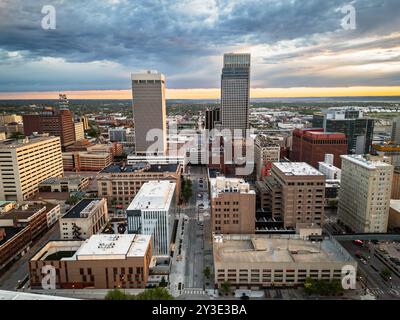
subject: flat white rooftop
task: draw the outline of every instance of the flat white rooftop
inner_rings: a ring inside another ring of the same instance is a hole
[[[311,176],[309,175],[318,176],[323,176],[323,173],[314,168],[310,165],[304,162],[274,162],[273,165],[279,169],[284,175],[289,176]]]
[[[248,194],[254,194],[255,192],[256,191],[250,189],[250,187],[249,183],[245,182],[244,179],[236,178],[227,178],[223,176],[218,176],[220,177],[212,178],[210,179],[211,193],[211,197],[215,197],[220,193],[227,193],[232,192]]]
[[[390,164],[383,161],[389,161],[389,158],[385,156],[380,159],[382,160],[377,160],[380,158],[375,158],[367,159],[362,155],[341,155],[341,158],[350,161],[363,167],[371,170],[379,168],[389,167],[393,166]]]
[[[124,259],[128,257],[140,257],[144,256],[151,240],[151,235],[124,234],[118,235],[98,234],[100,235],[93,235],[82,244],[75,254],[76,260],[92,260],[115,259]]]
[[[150,181],[144,184],[143,184],[139,191],[127,209],[128,210],[169,210],[173,197],[176,185],[176,183],[169,181]]]

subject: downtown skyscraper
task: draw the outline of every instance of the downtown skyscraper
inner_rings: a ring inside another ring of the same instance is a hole
[[[165,82],[165,76],[157,71],[148,71],[144,73],[136,73],[132,74],[133,116],[134,114],[135,148],[137,155],[148,155],[150,146],[157,142],[158,150],[152,150],[151,155],[165,155],[167,147],[166,120]],[[158,130],[157,139],[151,136],[147,137],[148,133],[155,132],[154,130]]]
[[[249,107],[250,85],[250,53],[228,53],[224,55],[224,59],[221,80],[221,111],[222,129],[228,129],[232,130],[236,129],[247,130],[249,127]]]

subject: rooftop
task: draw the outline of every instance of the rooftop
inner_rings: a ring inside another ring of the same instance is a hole
[[[255,191],[250,189],[250,185],[244,179],[236,178],[228,178],[224,176],[218,176],[215,178],[210,178],[211,193],[212,197],[216,197],[221,193],[234,193],[232,192],[240,193],[255,194]]]
[[[113,259],[122,257],[139,257],[144,256],[151,240],[151,235],[138,235],[134,234],[112,235],[101,234],[97,235],[93,235],[81,245],[75,255],[77,260]]]
[[[391,201],[390,199],[390,208],[398,212],[399,214],[400,212],[400,200],[396,200],[392,199]]]
[[[134,210],[140,210],[144,209],[153,210],[168,210],[171,204],[172,199],[175,191],[176,183],[168,181],[150,181],[143,184],[139,191],[127,209],[127,211]]]
[[[65,214],[62,218],[64,219],[67,218],[86,218],[88,217],[88,213],[92,211],[93,209],[97,207],[102,199],[82,199],[73,207],[67,212]]]
[[[215,262],[226,263],[300,263],[327,262],[342,262],[351,261],[352,259],[338,243],[326,238],[321,242],[314,242],[302,239],[297,235],[224,235],[214,237],[214,258]]]
[[[314,168],[310,165],[304,162],[274,162],[273,165],[281,171],[284,175],[289,176],[324,176],[321,172]]]
[[[60,139],[59,137],[49,136],[38,136],[36,137],[31,137],[23,139],[17,140],[10,139],[4,140],[0,142],[0,149],[13,149],[31,145],[47,141],[56,139]]]
[[[0,227],[0,233],[3,237],[1,238],[0,236],[0,246],[1,246],[13,237],[18,233],[24,229],[23,227]],[[4,235],[3,233],[4,230]]]
[[[384,167],[389,167],[393,166],[389,163],[385,162],[386,161],[390,162],[390,158],[385,156],[386,157],[366,157],[363,155],[341,155],[341,158],[350,161],[363,167],[371,170]]]
[[[70,182],[80,183],[81,181],[85,179],[84,177],[74,176],[70,176],[68,177],[51,177],[46,179],[39,183],[39,185],[42,184],[56,184]]]
[[[179,164],[167,164],[151,165],[145,162],[140,162],[130,165],[125,165],[123,166],[119,164],[112,164],[104,168],[100,173],[121,173],[128,172],[126,173],[139,172],[176,172],[178,165]]]

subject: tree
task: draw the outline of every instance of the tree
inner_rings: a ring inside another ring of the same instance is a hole
[[[129,294],[125,293],[118,289],[109,290],[105,297],[106,300],[133,300],[133,296]]]
[[[211,271],[208,265],[203,271],[203,274],[206,279],[209,279],[211,274]]]
[[[185,203],[189,201],[192,196],[192,181],[189,179],[185,179],[184,177],[181,181],[181,194],[182,198]]]
[[[70,205],[74,205],[80,201],[80,198],[79,197],[75,195],[72,195],[66,200],[66,204]]]
[[[164,276],[163,276],[159,284],[159,287],[166,287],[168,284],[168,282],[166,281]]]
[[[223,281],[225,282],[222,282],[220,286],[220,290],[222,294],[227,295],[231,293],[231,284],[227,281]]]
[[[174,300],[173,296],[169,293],[167,289],[163,287],[157,287],[155,288],[147,289],[143,292],[139,294],[134,296],[135,301],[136,300]]]
[[[387,281],[390,277],[391,277],[392,273],[388,268],[383,269],[380,273],[381,277],[385,280]]]
[[[20,139],[24,139],[25,137],[25,135],[23,133],[19,132],[12,132],[10,136],[11,139],[20,140]]]

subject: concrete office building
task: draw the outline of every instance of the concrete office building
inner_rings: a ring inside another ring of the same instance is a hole
[[[133,113],[134,119],[135,141],[135,150],[136,154],[145,155],[149,153],[152,155],[163,155],[166,153],[167,143],[166,116],[165,87],[165,77],[163,74],[156,72],[148,71],[145,73],[136,73],[132,74]],[[152,138],[153,141],[147,141],[146,137],[149,132],[157,128],[161,135],[157,138]],[[153,140],[157,140],[158,146],[159,146],[158,150],[148,150],[149,147],[155,143]]]
[[[273,163],[271,170],[271,176],[258,183],[257,187],[259,195],[262,196],[261,203],[263,209],[271,212],[272,217],[279,218],[283,220],[285,228],[290,228],[294,229],[298,223],[314,223],[321,226],[323,222],[324,203],[325,193],[325,176],[320,172],[306,163],[302,162],[281,162],[279,163]]]
[[[153,255],[169,256],[171,250],[170,246],[175,217],[175,192],[176,184],[169,181],[151,181],[142,185],[139,191],[127,209],[128,233],[152,235],[153,245]]]
[[[250,88],[250,62],[251,58],[249,53],[228,53],[224,55],[223,68],[221,78],[221,115],[222,129],[229,129],[231,130],[238,129],[242,130],[242,135],[249,127],[249,110]]]
[[[82,176],[70,176],[66,177],[52,177],[45,180],[40,183],[38,188],[40,192],[76,192],[81,191],[86,188],[89,184],[89,178]]]
[[[391,137],[391,141],[393,144],[400,145],[400,117],[393,119],[392,128]]]
[[[318,162],[318,170],[325,175],[326,179],[331,180],[339,180],[340,182],[341,174],[341,170],[335,166],[334,167],[333,162],[334,156],[331,154],[326,154],[323,162]]]
[[[53,266],[56,270],[56,288],[61,289],[106,289],[145,288],[148,280],[150,263],[152,255],[151,236],[130,234],[118,235],[106,235],[94,235],[85,241],[49,241],[29,262],[29,274],[31,289],[41,289],[43,277],[42,268],[46,266]]]
[[[84,139],[85,139],[84,128],[84,123],[82,122],[74,122],[75,138],[76,141],[80,141]]]
[[[385,233],[387,229],[393,173],[393,166],[388,163],[391,159],[384,157],[379,157],[356,155],[344,155],[342,159],[341,186],[339,193],[338,219],[353,231],[357,233]]]
[[[220,288],[222,283],[227,281],[237,289],[255,289],[267,287],[291,287],[303,284],[307,278],[318,279],[329,281],[342,278],[342,268],[347,265],[353,266],[357,271],[357,263],[335,239],[326,238],[319,242],[304,239],[297,235],[220,235],[213,238],[213,251],[215,275],[214,281],[216,286]]]
[[[121,209],[126,209],[139,191],[143,184],[150,181],[168,180],[176,183],[176,198],[179,199],[180,193],[180,188],[181,166],[176,164],[152,165],[144,162],[133,165],[110,165],[103,169],[97,176],[98,192],[99,197],[103,197],[107,199],[109,207],[115,207]]]
[[[26,138],[22,141],[6,140],[0,143],[0,200],[9,200],[22,201],[26,200],[38,192],[38,184],[50,177],[63,177],[63,168],[61,152],[60,137],[37,137],[35,138]]]
[[[63,215],[60,220],[60,238],[66,240],[81,240],[86,239],[95,234],[101,232],[109,220],[108,215],[107,203],[106,199],[85,199],[87,198],[81,200],[72,208]]]
[[[325,154],[333,154],[334,158],[334,165],[340,169],[340,156],[348,153],[348,146],[346,136],[344,133],[337,133],[323,132],[323,129],[296,129],[293,131],[292,150],[290,156],[291,161],[298,162],[305,162],[316,168],[318,167],[318,162],[324,161]]]
[[[374,119],[365,118],[362,111],[356,110],[352,108],[342,109],[337,109],[333,108],[327,110],[322,113],[317,113],[313,115],[312,126],[315,128],[323,128],[325,132],[334,132],[343,133],[346,135],[348,146],[348,154],[365,154],[369,153],[373,139],[374,123]]]
[[[255,232],[255,218],[256,196],[255,191],[250,189],[250,185],[242,179],[219,176],[215,178],[210,179],[211,218],[211,223],[212,231],[217,234],[246,234]]]
[[[45,108],[41,113],[37,114],[23,115],[23,119],[24,131],[25,136],[29,136],[35,133],[47,133],[50,135],[60,137],[61,141],[61,146],[64,148],[69,145],[73,144],[75,141],[75,128],[71,111],[66,109],[56,110],[52,108]]]
[[[130,133],[130,129],[129,128],[119,127],[117,128],[109,128],[108,130],[109,140],[112,142],[117,142],[126,143],[127,141],[127,134]]]
[[[94,171],[98,172],[113,162],[113,157],[111,153],[107,152],[63,152],[62,155],[63,167],[65,171],[72,171],[76,172],[87,171]]]
[[[256,174],[257,180],[260,180],[262,177],[270,175],[270,170],[273,162],[279,162],[280,158],[280,146],[267,136],[265,135],[259,135],[255,138],[254,149],[254,155],[255,159],[254,159],[256,166]]]

